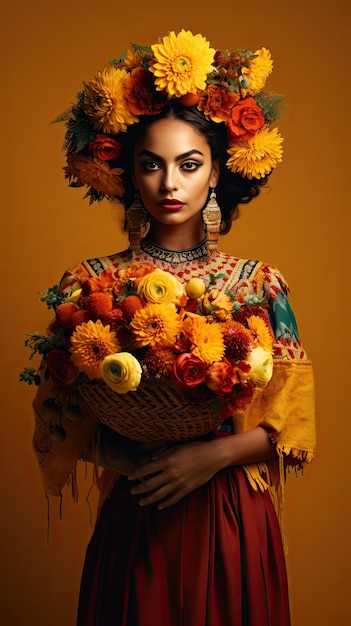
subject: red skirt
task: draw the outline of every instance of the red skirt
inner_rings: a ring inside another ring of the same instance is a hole
[[[242,468],[228,468],[170,508],[159,511],[156,506],[140,507],[135,496],[130,495],[130,482],[124,477],[118,478],[111,495],[105,502],[87,550],[82,577],[77,626],[290,626],[288,593],[285,560],[280,531],[274,508],[268,492],[256,492],[249,486]]]

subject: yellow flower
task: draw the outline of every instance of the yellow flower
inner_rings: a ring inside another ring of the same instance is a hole
[[[251,137],[245,142],[234,142],[228,150],[230,157],[227,162],[227,167],[234,173],[236,172],[250,179],[255,178],[260,179],[270,173],[272,169],[276,167],[277,163],[282,161],[282,155],[283,151],[281,146],[283,139],[275,127],[271,132],[268,128],[264,128]]]
[[[77,179],[81,185],[88,187],[93,187],[96,191],[104,193],[108,198],[121,197],[124,192],[124,185],[121,176],[124,170],[120,168],[110,168],[108,163],[82,155],[72,153],[67,156],[68,165],[65,169],[65,176],[71,181]]]
[[[137,67],[146,66],[152,58],[152,52],[143,48],[135,48],[132,44],[127,50],[125,58],[123,60],[123,66],[131,70]]]
[[[179,298],[185,293],[185,289],[182,283],[173,275],[158,268],[156,269],[142,278],[138,285],[138,293],[145,302],[163,304],[174,303],[178,303]]]
[[[120,348],[115,333],[110,331],[110,325],[104,326],[100,320],[94,322],[90,320],[76,327],[71,338],[71,346],[70,350],[72,354],[71,359],[79,371],[85,373],[91,379],[101,377],[100,368],[100,364],[107,355],[117,353]]]
[[[272,71],[273,63],[270,51],[264,47],[255,52],[255,57],[251,63],[250,68],[242,68],[242,75],[246,76],[249,80],[249,86],[246,92],[251,94],[259,92],[264,86],[268,77]]]
[[[249,376],[253,383],[258,387],[265,387],[271,379],[273,371],[273,359],[272,355],[261,347],[257,347],[252,350],[249,356],[245,361],[250,364],[251,368],[249,372]]]
[[[128,352],[121,352],[119,353],[106,356],[100,364],[100,370],[101,376],[104,381],[111,389],[119,394],[124,394],[130,391],[136,391],[140,383],[142,373],[142,369],[139,362],[133,355]]]
[[[181,328],[181,322],[175,308],[170,304],[147,304],[144,308],[137,310],[134,315],[131,324],[134,336],[139,346],[164,347],[173,346],[177,336]]]
[[[253,315],[247,318],[247,324],[254,338],[254,347],[261,347],[268,352],[271,353],[273,352],[273,337],[271,332],[264,320],[260,317],[256,315]]]
[[[124,69],[117,69],[111,66],[96,74],[93,80],[85,86],[85,100],[84,105],[85,111],[90,118],[91,116],[95,129],[101,130],[106,133],[111,133],[116,134],[121,131],[126,131],[127,125],[138,122],[138,118],[130,112],[124,98],[124,81],[128,76],[128,72]]]
[[[213,69],[212,65],[214,58],[215,50],[209,47],[209,42],[200,34],[194,35],[189,31],[182,30],[177,36],[173,30],[163,38],[163,44],[159,39],[159,43],[151,46],[156,59],[156,62],[150,67],[150,71],[154,73],[155,78],[156,89],[160,91],[166,91],[169,97],[180,97],[188,93],[195,93],[199,90],[205,89],[207,76]]]
[[[220,328],[217,323],[207,323],[206,318],[199,316],[192,316],[190,320],[191,334],[191,352],[200,359],[207,365],[211,365],[213,362],[220,361],[224,354],[225,350],[224,339]]]

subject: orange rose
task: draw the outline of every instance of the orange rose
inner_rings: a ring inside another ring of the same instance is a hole
[[[242,100],[232,108],[226,123],[230,135],[230,139],[237,141],[245,141],[256,134],[256,133],[264,124],[264,119],[261,108],[257,104],[253,97],[249,97]]]
[[[218,395],[223,395],[231,392],[233,385],[239,382],[236,371],[227,359],[224,358],[223,360],[212,364],[208,369],[206,380],[206,384],[212,391]]]
[[[50,376],[54,382],[61,385],[68,386],[75,380],[79,373],[77,369],[70,359],[70,355],[64,351],[56,349],[49,352],[47,366]]]
[[[171,374],[171,380],[176,387],[180,389],[193,388],[205,381],[206,375],[206,364],[197,357],[190,353],[183,353],[178,356],[173,365],[173,368]]]
[[[120,142],[115,141],[114,139],[101,134],[98,134],[95,139],[95,140],[89,143],[89,150],[94,156],[102,161],[107,161],[114,160],[119,158],[122,146]]]

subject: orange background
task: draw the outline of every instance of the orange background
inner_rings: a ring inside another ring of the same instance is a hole
[[[80,190],[69,190],[63,177],[63,125],[50,125],[50,121],[71,103],[83,80],[89,81],[94,73],[126,48],[129,41],[149,44],[169,30],[184,28],[205,34],[214,47],[270,48],[275,64],[269,85],[287,96],[288,108],[278,126],[284,137],[285,159],[272,176],[269,189],[242,211],[242,216],[223,240],[222,249],[236,255],[263,259],[280,268],[287,278],[303,341],[315,365],[319,446],[316,459],[301,478],[290,477],[286,491],[285,528],[289,549],[288,565],[294,626],[339,626],[350,622],[349,577],[350,550],[349,479],[346,462],[351,437],[349,399],[345,394],[350,371],[349,284],[346,280],[346,250],[349,245],[348,227],[350,158],[349,153],[349,20],[346,0],[321,3],[316,0],[223,1],[214,3],[178,0],[169,5],[139,1],[15,0],[2,8],[1,133],[1,173],[2,293],[1,302],[2,351],[1,504],[0,526],[2,579],[0,616],[3,626],[74,626],[81,565],[91,528],[86,497],[90,482],[84,482],[79,506],[72,504],[68,493],[63,500],[63,520],[59,520],[58,502],[52,502],[50,544],[46,542],[47,510],[36,462],[31,448],[32,420],[30,407],[34,389],[18,382],[18,371],[30,364],[23,344],[25,333],[44,329],[50,314],[38,300],[36,291],[55,284],[66,267],[88,257],[112,253],[126,245],[108,203],[89,207]]]

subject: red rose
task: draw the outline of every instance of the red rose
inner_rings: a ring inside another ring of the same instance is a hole
[[[79,373],[75,365],[71,362],[69,354],[62,350],[54,349],[48,355],[47,368],[52,379],[55,383],[67,386],[73,382]]]
[[[89,143],[89,150],[95,157],[102,161],[106,161],[115,160],[119,158],[122,146],[120,142],[115,141],[114,139],[101,134],[98,134],[95,139],[95,140]]]
[[[182,389],[193,388],[205,381],[206,375],[206,367],[205,363],[191,353],[183,353],[178,356],[174,362],[171,374],[171,379],[173,383],[177,388]]]
[[[237,141],[245,141],[256,134],[256,133],[264,124],[264,119],[261,108],[257,104],[253,97],[249,97],[242,100],[231,109],[230,114],[226,122],[227,127],[230,135],[230,139]]]

